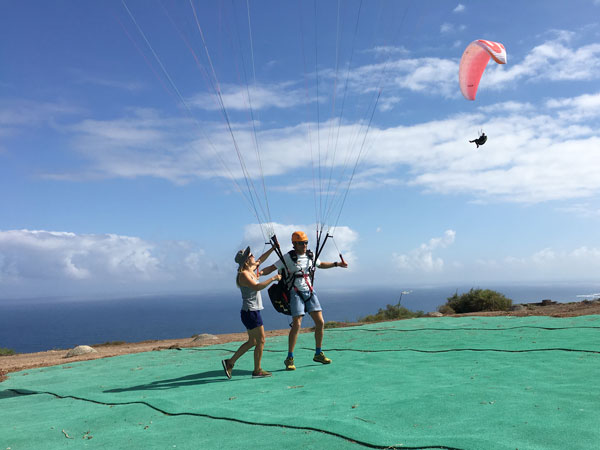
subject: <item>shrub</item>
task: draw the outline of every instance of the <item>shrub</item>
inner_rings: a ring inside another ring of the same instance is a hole
[[[456,311],[446,303],[446,304],[439,306],[437,309],[439,312],[445,315],[449,315],[457,313],[456,312]]]
[[[509,311],[512,305],[512,300],[507,298],[502,293],[487,289],[472,289],[468,292],[460,295],[456,292],[453,296],[448,298],[446,304],[439,307],[438,309],[441,313],[443,308],[450,308],[457,313],[463,313],[485,311]]]
[[[15,355],[16,353],[14,350],[6,348],[0,348],[0,356],[6,356]]]
[[[127,343],[123,341],[108,341],[106,342],[92,345],[92,347],[115,346],[124,345]]]
[[[389,305],[389,303],[385,309],[379,309],[377,313],[373,315],[369,315],[358,319],[359,322],[376,322],[388,320],[406,319],[410,318],[421,317],[425,314],[423,311],[414,312],[404,307],[397,305]]]

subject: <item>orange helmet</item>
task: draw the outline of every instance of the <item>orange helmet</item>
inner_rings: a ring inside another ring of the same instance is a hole
[[[297,242],[303,242],[308,241],[308,238],[306,234],[302,231],[297,231],[292,234],[292,243]]]

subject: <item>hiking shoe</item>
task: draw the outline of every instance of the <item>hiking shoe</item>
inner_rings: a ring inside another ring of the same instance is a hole
[[[271,373],[262,369],[253,372],[252,377],[253,378],[258,378],[271,377],[272,375]]]
[[[290,370],[296,370],[296,368],[294,364],[294,358],[289,358],[289,357],[285,359],[284,363],[286,367],[286,370],[292,371]]]
[[[228,360],[222,360],[222,362],[223,368],[228,379],[231,379],[231,375],[233,367],[233,365],[229,365]]]
[[[332,362],[331,359],[327,358],[322,351],[320,353],[315,355],[313,359],[313,361],[318,362],[324,364],[329,364]]]

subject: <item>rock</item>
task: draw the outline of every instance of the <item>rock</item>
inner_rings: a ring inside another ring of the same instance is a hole
[[[443,314],[439,312],[431,312],[426,315],[429,317],[443,317]]]
[[[556,301],[553,301],[549,299],[545,299],[547,300],[542,300],[541,304],[542,306],[546,306],[553,305],[557,303]]]
[[[89,346],[85,345],[80,345],[68,351],[68,352],[65,357],[68,358],[85,354],[92,353],[97,353],[97,350]]]
[[[520,304],[516,304],[511,307],[511,311],[521,311],[526,309],[524,305]]]
[[[194,336],[192,342],[196,342],[205,341],[214,340],[218,339],[217,336],[210,334],[200,334]]]

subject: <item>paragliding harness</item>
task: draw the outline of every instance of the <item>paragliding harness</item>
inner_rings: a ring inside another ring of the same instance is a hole
[[[276,254],[284,264],[281,275],[282,279],[276,284],[271,285],[268,289],[268,295],[276,311],[286,315],[292,315],[290,305],[290,293],[293,288],[300,298],[306,303],[314,296],[313,287],[315,268],[314,262],[316,258],[311,250],[307,250],[306,254],[309,259],[309,268],[307,274],[303,270],[290,274],[288,272],[287,265],[278,243],[276,236],[271,237],[271,243],[275,249]],[[310,290],[310,295],[306,299],[295,285],[295,278],[304,278]],[[298,260],[298,256],[294,249],[287,253],[295,264]]]
[[[282,270],[282,279],[276,284],[269,287],[268,291],[269,297],[275,309],[279,312],[286,315],[291,315],[290,301],[290,293],[292,289],[296,292],[303,302],[308,302],[313,296],[312,280],[314,280],[314,253],[308,249],[306,253],[310,261],[309,265],[308,274],[301,269],[295,273],[289,274],[286,264]],[[310,294],[306,299],[302,293],[295,285],[296,278],[304,278],[310,290]],[[295,250],[290,250],[288,254],[295,264],[299,258]],[[283,256],[279,258],[285,263]]]

